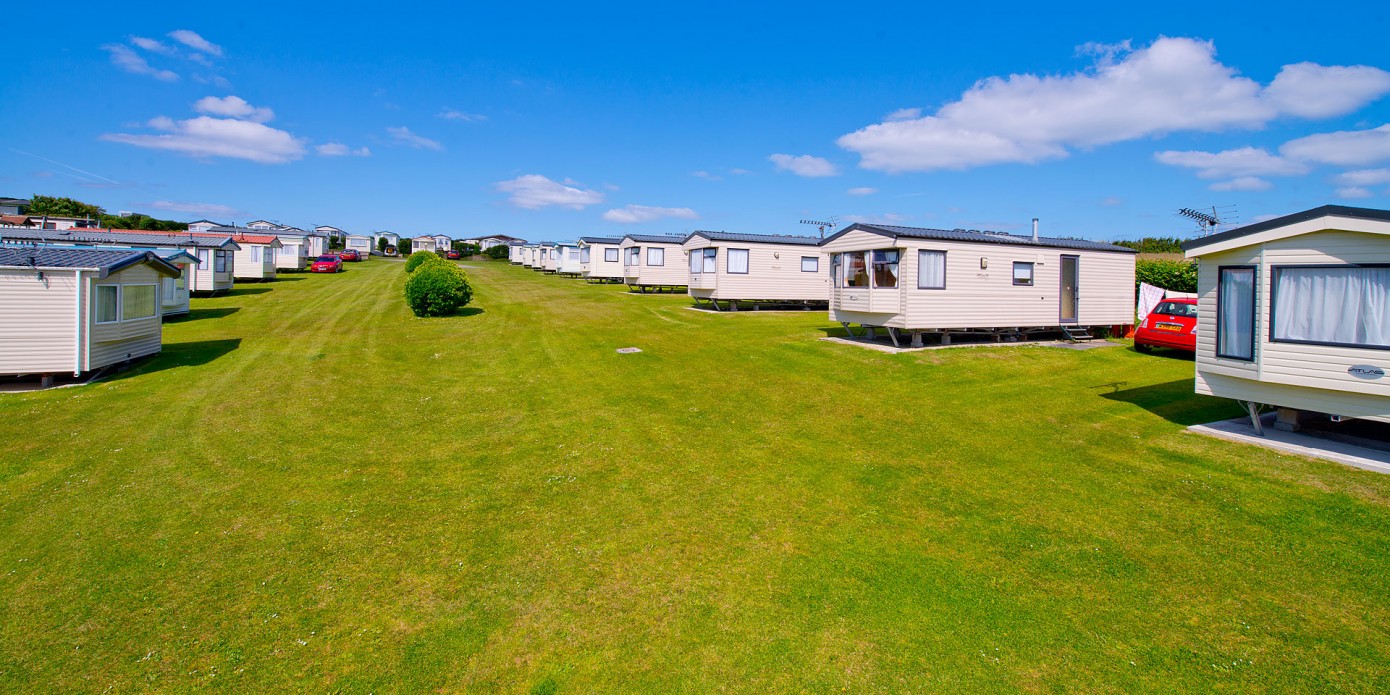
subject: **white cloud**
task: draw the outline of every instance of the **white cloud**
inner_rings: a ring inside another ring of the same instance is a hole
[[[1325,164],[1344,166],[1362,166],[1390,159],[1390,123],[1373,129],[1356,131],[1343,131],[1315,134],[1289,141],[1280,147],[1280,153],[1286,157]]]
[[[711,181],[721,181],[722,177],[703,170],[699,170],[691,172],[691,176]]]
[[[890,121],[911,120],[921,118],[921,108],[903,108],[894,111],[888,114],[884,118],[885,121]]]
[[[789,171],[799,176],[806,177],[824,177],[833,176],[838,173],[835,166],[827,160],[809,155],[796,156],[785,154],[772,154],[768,158],[779,171]]]
[[[160,134],[109,133],[100,137],[104,140],[152,149],[165,150],[199,158],[220,157],[246,160],[268,164],[282,164],[300,159],[305,151],[305,141],[281,130],[250,121],[202,116],[180,121],[161,116],[148,121],[149,127],[164,132]]]
[[[1373,197],[1374,194],[1368,189],[1360,186],[1350,186],[1348,187],[1341,187],[1336,189],[1335,193],[1339,198],[1348,199],[1355,199]]]
[[[751,175],[755,172],[745,169],[739,168],[734,168],[729,170],[729,174],[738,176],[747,175]]]
[[[1220,131],[1239,128],[1258,128],[1281,115],[1317,117],[1347,113],[1390,91],[1390,74],[1372,67],[1327,67],[1304,63],[1285,67],[1267,88],[1216,60],[1213,43],[1165,36],[1134,52],[1127,45],[1096,46],[1082,52],[1098,56],[1091,68],[1065,76],[1021,74],[983,79],[931,116],[907,120],[886,120],[840,137],[837,144],[861,155],[860,167],[893,172],[959,169],[1006,162],[1027,163],[1066,157],[1072,148],[1086,148],[1177,131]],[[1312,96],[1323,100],[1317,107],[1295,102]],[[1328,82],[1312,84],[1320,76]]]
[[[1390,184],[1390,168],[1361,170],[1345,172],[1336,176],[1335,181],[1339,184],[1350,186],[1368,186],[1386,184]]]
[[[221,47],[208,41],[198,34],[190,30],[180,29],[169,33],[168,36],[182,44],[197,51],[220,57],[224,54]]]
[[[174,53],[173,48],[157,40],[145,37],[137,36],[130,36],[131,43],[140,48],[147,51],[167,55]]]
[[[625,224],[649,222],[664,218],[698,219],[697,213],[689,208],[680,208],[658,207],[638,205],[628,205],[622,208],[611,209],[602,214],[602,218],[606,221]]]
[[[439,151],[444,149],[443,145],[437,141],[414,133],[407,127],[388,127],[386,130],[391,139],[396,143],[410,146],[419,149],[426,149]]]
[[[1209,186],[1210,190],[1217,191],[1258,191],[1267,190],[1272,187],[1272,184],[1265,180],[1255,176],[1242,176],[1228,181],[1218,182]]]
[[[1304,118],[1328,118],[1350,113],[1390,91],[1390,73],[1370,66],[1323,66],[1308,62],[1284,66],[1270,85],[1263,90],[1263,95],[1283,113]]]
[[[1222,178],[1273,175],[1293,175],[1306,173],[1307,165],[1274,155],[1263,149],[1251,147],[1245,147],[1214,153],[1199,151],[1165,151],[1154,154],[1155,160],[1166,165],[1197,169],[1199,178]]]
[[[847,190],[846,193],[853,196],[865,196],[874,194],[878,192],[878,189],[870,187],[855,187]]]
[[[558,206],[578,210],[588,206],[602,202],[604,197],[601,192],[583,188],[568,180],[564,183],[551,180],[541,175],[531,174],[519,176],[515,179],[499,182],[495,185],[497,190],[510,194],[509,202],[516,207],[533,210],[549,206]]]
[[[162,81],[171,82],[178,80],[179,76],[172,71],[154,68],[142,57],[126,46],[117,44],[108,44],[100,47],[109,53],[113,64],[129,73],[150,76]]]
[[[482,122],[487,120],[486,115],[468,113],[445,107],[436,117],[447,120],[456,120],[466,122]]]
[[[322,156],[351,156],[366,157],[371,155],[370,150],[364,146],[355,150],[351,149],[346,145],[341,143],[326,143],[317,146],[315,149],[318,154]]]
[[[229,206],[217,204],[161,200],[145,204],[143,206],[158,210],[190,214],[205,217],[233,217],[243,215],[243,211]]]
[[[235,118],[260,123],[267,122],[274,119],[274,114],[271,109],[264,107],[254,107],[242,98],[236,96],[218,97],[209,96],[199,99],[192,107],[198,112],[214,116]]]

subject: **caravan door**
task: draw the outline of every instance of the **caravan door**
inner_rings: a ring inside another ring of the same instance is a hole
[[[1060,275],[1059,316],[1061,323],[1074,323],[1078,322],[1079,296],[1079,257],[1063,255],[1060,260]]]

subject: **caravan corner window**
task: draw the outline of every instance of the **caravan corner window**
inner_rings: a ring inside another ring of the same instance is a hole
[[[589,264],[591,261],[591,247],[586,246],[581,249],[580,256],[580,262],[583,264]]]
[[[831,255],[830,262],[830,274],[832,287],[841,287],[841,254],[836,253]]]
[[[1277,266],[1272,269],[1270,340],[1280,342],[1390,350],[1390,265],[1322,265],[1318,266]]]
[[[870,283],[866,260],[866,252],[862,251],[846,252],[844,256],[844,287],[868,287]]]
[[[96,290],[96,300],[95,304],[96,312],[95,322],[99,324],[119,322],[119,285],[97,285]]]
[[[627,266],[636,266],[640,265],[640,247],[634,247],[636,246],[628,248]]]
[[[151,317],[156,314],[157,286],[152,284],[139,284],[137,285],[123,285],[121,292],[121,321]]]
[[[223,250],[215,250],[215,263],[214,268],[215,272],[227,272],[227,251]]]
[[[900,252],[895,249],[873,251],[873,286],[877,288],[896,288],[898,284],[898,271]]]
[[[1014,262],[1013,267],[1012,284],[1016,286],[1032,286],[1034,283],[1034,263],[1030,262]]]
[[[1255,268],[1251,266],[1219,267],[1218,273],[1216,331],[1216,353],[1218,357],[1249,361],[1254,360],[1255,326]]]
[[[689,254],[689,272],[692,274],[701,274],[703,266],[701,250],[692,250]]]

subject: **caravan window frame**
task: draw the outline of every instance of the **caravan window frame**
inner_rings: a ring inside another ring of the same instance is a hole
[[[947,251],[936,249],[918,249],[918,269],[917,273],[918,277],[917,289],[922,290],[947,290]],[[922,268],[924,267],[923,260],[933,254],[939,254],[941,261],[941,280],[940,285],[924,285],[922,281]]]
[[[801,256],[801,272],[812,273],[819,273],[819,256]],[[812,263],[808,270],[807,263],[809,261]]]
[[[658,246],[647,247],[646,262],[647,267],[664,267],[664,256],[665,248]],[[659,262],[653,262],[653,253],[659,253],[658,258]]]
[[[1222,265],[1217,267],[1217,278],[1215,292],[1216,298],[1214,354],[1217,358],[1235,360],[1245,362],[1255,362],[1257,354],[1256,350],[1258,313],[1258,300],[1260,292],[1260,280],[1258,265]],[[1223,324],[1222,293],[1223,278],[1228,271],[1250,271],[1252,288],[1250,300],[1249,345],[1249,356],[1222,353],[1221,349],[1223,332],[1222,328]]]
[[[110,284],[97,285],[93,295],[93,315],[94,323],[99,325],[120,323],[121,300],[120,295],[120,285]],[[109,307],[102,299],[102,290],[111,289]],[[109,308],[113,318],[106,320],[101,319],[103,307]]]
[[[750,249],[744,248],[726,248],[726,273],[731,275],[738,274],[746,275],[750,273],[751,256]],[[742,262],[742,270],[735,270],[734,261],[736,254],[741,254]]]
[[[1271,265],[1270,305],[1268,316],[1267,339],[1273,343],[1313,345],[1386,351],[1390,351],[1390,345],[1365,344],[1284,338],[1276,338],[1276,319],[1278,311],[1278,291],[1283,270],[1293,270],[1356,269],[1360,268],[1373,269],[1390,269],[1390,263],[1344,263],[1342,264],[1305,264]],[[1219,287],[1219,273],[1218,275],[1218,291]],[[1255,291],[1258,295],[1258,286]]]
[[[1035,286],[1036,274],[1035,262],[1013,261],[1012,266],[1011,282],[1013,286],[1031,287]],[[1019,270],[1026,267],[1027,271],[1027,280],[1020,280],[1019,275]]]
[[[620,249],[616,247],[604,249],[604,262],[608,262],[615,263],[621,261],[621,256]]]

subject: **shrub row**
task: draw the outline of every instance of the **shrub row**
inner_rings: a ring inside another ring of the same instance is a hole
[[[1147,283],[1170,291],[1192,293],[1197,291],[1197,268],[1195,263],[1177,260],[1152,260],[1142,259],[1136,261],[1136,283]]]

